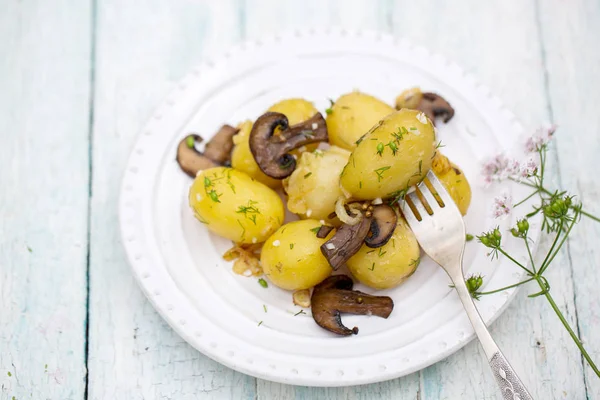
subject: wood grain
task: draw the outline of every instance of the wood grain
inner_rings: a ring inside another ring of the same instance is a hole
[[[218,2],[126,1],[100,1],[97,13],[97,30],[95,117],[93,127],[93,155],[94,165],[92,181],[90,277],[89,399],[255,399],[255,379],[235,372],[203,356],[172,331],[147,301],[135,282],[121,246],[117,218],[117,202],[121,176],[129,151],[138,132],[155,107],[174,84],[210,50],[228,46],[239,39],[238,15],[233,2]]]
[[[90,89],[90,1],[79,1],[72,4],[41,1],[15,2],[2,2],[0,17],[0,186],[3,192],[0,203],[0,399],[80,399],[84,397],[85,375],[86,281],[88,186],[88,132]]]
[[[456,62],[502,99],[509,109],[532,131],[550,117],[547,112],[541,39],[538,33],[536,4],[532,1],[481,2],[472,0],[460,0],[451,3],[395,1],[393,25],[395,33],[422,44]],[[536,288],[526,285],[506,311],[492,326],[492,334],[535,398],[585,398],[579,354],[564,346],[570,339],[553,313],[542,299],[531,300],[525,296]],[[428,399],[480,398],[497,399],[501,398],[479,345],[475,341],[447,359],[423,371],[423,396]],[[550,271],[548,278],[552,283],[553,292],[560,293],[560,301],[567,309],[574,310],[571,272],[567,267]],[[569,261],[563,258],[556,260],[557,265],[565,265]],[[428,17],[414,18],[415,14]],[[574,315],[568,314],[572,321]]]
[[[470,0],[416,2],[405,0],[314,0],[296,1],[258,0],[125,0],[97,0],[95,15],[91,0],[74,2],[4,1],[0,19],[0,184],[9,195],[0,196],[0,398],[51,398],[88,399],[371,399],[501,399],[478,344],[473,343],[438,364],[409,376],[374,385],[324,389],[276,384],[237,373],[203,356],[180,339],[153,309],[135,283],[121,247],[116,207],[122,170],[137,133],[160,100],[203,56],[218,53],[245,38],[254,38],[284,30],[339,26],[349,29],[376,29],[405,37],[457,63],[496,93],[530,130],[549,120],[560,124],[551,170],[556,184],[579,194],[590,210],[600,214],[594,162],[599,149],[598,81],[600,4],[594,0],[517,0],[485,2]],[[537,399],[600,399],[600,382],[583,363],[576,349],[545,300],[525,297],[536,289],[527,285],[492,327],[492,333]],[[600,362],[600,346],[596,333],[600,327],[599,272],[600,257],[594,246],[600,231],[600,224],[584,219],[548,274],[554,296],[572,324],[577,327],[593,357]],[[86,299],[89,284],[89,352],[86,356]],[[89,281],[86,275],[89,219]],[[94,97],[90,116],[90,94],[94,86]],[[86,362],[89,372],[86,389]]]
[[[600,91],[600,82],[597,78],[600,64],[600,48],[597,41],[600,36],[600,2],[588,0],[578,0],[573,2],[551,1],[539,2],[540,23],[544,46],[545,64],[547,70],[548,108],[553,121],[559,125],[555,146],[560,164],[558,183],[572,194],[578,194],[586,209],[596,215],[600,215],[600,184],[598,180],[596,161],[600,150],[600,116],[595,99]],[[598,294],[600,279],[598,268],[600,257],[597,246],[597,239],[600,234],[600,224],[583,217],[582,222],[575,228],[567,249],[563,253],[565,264],[558,263],[552,268],[564,268],[568,266],[573,276],[572,281],[575,305],[566,304],[569,314],[576,314],[579,334],[596,364],[600,364],[600,345],[598,332],[600,328],[600,298]],[[600,398],[600,381],[586,364],[585,370],[587,399]],[[562,344],[570,353],[577,354],[577,347],[567,338]]]

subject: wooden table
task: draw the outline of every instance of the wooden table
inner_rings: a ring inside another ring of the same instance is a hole
[[[195,351],[171,330],[144,297],[133,278],[120,242],[116,206],[122,170],[136,134],[155,106],[178,80],[205,56],[215,54],[244,39],[290,29],[331,26],[378,30],[409,38],[458,63],[492,89],[531,130],[549,120],[560,125],[551,161],[555,185],[575,191],[593,212],[600,212],[597,160],[600,153],[600,9],[598,0],[410,1],[310,0],[296,1],[268,0],[80,0],[76,1],[4,0],[0,6],[0,359],[0,399],[321,399],[501,399],[477,342],[419,373],[379,384],[331,389],[288,386],[255,379],[224,367]],[[526,297],[534,288],[525,287],[491,330],[537,399],[600,399],[600,382],[583,363],[578,351],[545,301]],[[597,248],[600,226],[584,219],[548,275],[555,298],[596,359],[600,362],[600,253]]]

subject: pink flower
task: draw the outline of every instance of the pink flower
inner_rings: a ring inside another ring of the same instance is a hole
[[[502,218],[507,216],[511,213],[513,205],[511,196],[507,195],[504,195],[494,198],[493,214],[492,212],[494,218]]]
[[[495,180],[501,180],[506,178],[507,174],[507,170],[509,166],[509,159],[503,154],[499,154],[485,162],[482,167],[482,174],[486,183],[490,183]]]
[[[548,144],[552,138],[556,130],[557,126],[553,124],[551,125],[547,125],[540,128],[530,137],[526,140],[525,145],[525,150],[530,153],[536,152],[544,146]]]
[[[521,166],[519,172],[519,176],[522,178],[528,178],[535,175],[537,173],[538,169],[538,163],[532,158],[531,158],[525,163],[521,164]]]

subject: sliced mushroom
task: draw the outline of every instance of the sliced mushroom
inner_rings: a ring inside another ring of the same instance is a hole
[[[318,230],[316,235],[317,237],[322,239],[327,237],[327,236],[334,228],[333,226],[323,225],[322,225],[319,230]]]
[[[383,204],[374,206],[372,213],[372,219],[369,232],[364,241],[367,246],[371,248],[377,248],[386,244],[392,236],[397,224],[397,215],[393,208],[385,204]]]
[[[336,270],[345,264],[348,259],[358,252],[370,230],[372,218],[364,215],[358,224],[353,225],[343,224],[336,232],[333,237],[326,242],[320,247],[321,251],[328,261],[331,267]]]
[[[267,175],[276,179],[284,179],[292,173],[296,166],[296,160],[290,151],[308,144],[328,141],[328,136],[325,120],[320,113],[315,114],[312,118],[294,126],[290,126],[287,118],[284,114],[273,112],[267,112],[256,120],[251,131],[249,141],[250,149],[261,170]],[[281,130],[280,134],[274,135],[275,131],[278,126]]]
[[[417,109],[425,113],[430,120],[435,123],[435,117],[442,117],[445,124],[450,121],[454,115],[454,110],[452,106],[442,97],[434,93],[428,92],[424,92],[422,95],[422,99]]]
[[[316,323],[323,328],[339,335],[347,336],[354,334],[358,334],[358,326],[350,329],[343,325],[341,318],[341,313],[347,313],[361,315],[375,315],[387,319],[393,310],[394,304],[392,298],[385,296],[374,296],[358,291],[352,290],[353,282],[351,278],[345,275],[335,275],[326,279],[314,288],[311,299],[312,315]]]
[[[454,115],[454,109],[444,98],[437,94],[430,92],[421,92],[419,88],[411,88],[401,93],[396,100],[396,109],[407,108],[421,111],[435,124],[435,117],[442,117],[445,123],[449,122]]]
[[[225,124],[219,130],[209,142],[205,145],[204,155],[214,161],[222,165],[224,165],[230,161],[231,157],[231,153],[234,146],[233,140],[233,136],[239,132],[240,130],[229,125]]]
[[[178,145],[176,159],[182,170],[194,179],[199,171],[221,165],[227,165],[230,161],[231,153],[233,146],[233,137],[239,130],[229,125],[223,125],[210,141],[206,144],[204,153],[200,152],[196,149],[196,144],[200,144],[204,139],[196,134],[191,134],[183,138]]]
[[[198,135],[192,134],[187,136],[180,142],[178,146],[176,159],[181,169],[188,175],[194,179],[199,171],[217,166],[218,164],[198,151],[195,147],[195,143],[202,143],[202,138]]]

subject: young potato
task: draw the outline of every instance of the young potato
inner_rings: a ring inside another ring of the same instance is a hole
[[[353,150],[340,178],[340,182],[348,197],[362,200],[395,197],[402,191],[422,180],[431,167],[432,159],[435,152],[435,131],[432,123],[422,112],[408,109],[402,109],[387,116],[372,128],[359,142],[358,146]]]
[[[271,106],[267,111],[274,112],[278,112],[284,114],[288,119],[290,125],[294,125],[300,123],[309,119],[319,112],[314,106],[312,102],[299,98],[292,98],[283,100]],[[316,143],[307,145],[303,148],[294,150],[290,153],[299,157],[303,152],[307,151],[311,152],[318,148],[319,143]]]
[[[189,196],[189,202],[198,220],[207,225],[208,229],[217,234],[238,243],[246,244],[263,242],[280,227],[284,219],[284,206],[278,194],[266,186],[237,170],[225,167],[215,167],[200,172],[191,186]]]
[[[347,265],[354,277],[367,286],[377,289],[386,289],[396,287],[406,280],[416,269],[420,262],[420,249],[417,241],[414,235],[403,218],[399,218],[396,228],[391,238],[384,246],[374,249],[363,245],[359,251],[347,261]]]
[[[261,171],[251,152],[249,144],[249,137],[253,124],[251,121],[245,121],[238,126],[239,132],[232,138],[235,146],[231,155],[231,164],[234,169],[244,172],[250,177],[272,188],[280,187],[281,181],[268,176]]]
[[[438,151],[433,159],[432,168],[438,178],[444,186],[458,207],[462,215],[466,215],[471,201],[471,189],[469,183],[461,169]]]
[[[232,152],[231,161],[232,167],[245,173],[262,183],[272,188],[276,188],[281,185],[281,181],[270,177],[263,173],[256,162],[251,152],[249,144],[249,137],[253,124],[251,121],[246,121],[238,126],[239,132],[233,139],[235,146]],[[288,119],[290,126],[302,122],[311,118],[318,112],[313,104],[303,99],[288,99],[279,102],[270,107],[267,111],[278,112],[283,113]],[[318,143],[311,145],[305,147],[311,151],[318,147]],[[291,152],[299,156],[302,152],[295,150]]]
[[[332,105],[326,119],[330,143],[333,145],[352,151],[356,146],[356,141],[360,139],[373,125],[395,110],[389,105],[372,96],[356,91],[343,95]]]
[[[328,238],[320,239],[316,236],[316,231],[322,225],[319,221],[311,219],[289,222],[277,230],[264,244],[261,254],[261,262],[264,273],[272,283],[281,288],[289,290],[298,290],[311,288],[321,282],[331,274],[332,270],[327,260],[320,251],[320,246],[333,236],[333,231],[329,233]]]
[[[328,220],[330,224],[334,222],[327,219],[328,215],[335,211],[335,204],[338,198],[343,195],[339,183],[339,177],[342,170],[347,163],[350,152],[335,146],[325,151],[307,152],[303,153],[299,160],[296,168],[292,175],[284,180],[283,185],[289,197],[287,206],[290,211],[297,214],[302,218],[312,218],[320,220]]]
[[[311,102],[300,98],[292,98],[283,100],[271,106],[267,111],[272,112],[278,112],[284,114],[288,119],[290,125],[294,125],[307,120],[314,116],[318,111]]]

